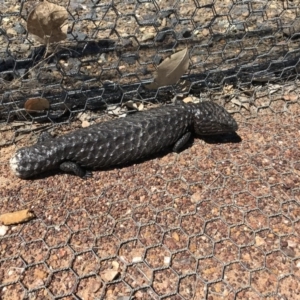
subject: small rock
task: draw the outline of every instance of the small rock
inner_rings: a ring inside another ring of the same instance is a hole
[[[111,263],[114,270],[118,270],[119,268],[119,263],[116,261],[112,261],[112,263]]]
[[[191,196],[191,201],[192,203],[196,203],[200,201],[201,199],[201,194],[197,192],[195,193]]]
[[[82,122],[82,128],[85,128],[90,126],[90,123],[89,122],[85,120],[85,121]]]
[[[288,247],[295,248],[297,245],[294,241],[290,240],[288,240],[287,243],[288,243]]]
[[[204,36],[208,36],[210,34],[209,30],[205,28],[204,30],[203,28],[202,35]]]
[[[265,243],[264,239],[258,236],[256,236],[255,239],[256,245],[259,246],[266,244]]]
[[[8,230],[8,226],[2,225],[0,227],[0,236],[4,236],[7,232]]]
[[[168,256],[164,257],[164,263],[165,265],[169,265],[170,261],[171,261],[171,257],[166,257]]]
[[[296,256],[296,252],[292,249],[290,248],[286,248],[285,250],[284,248],[284,253],[288,256],[294,258]]]
[[[138,263],[143,261],[142,257],[135,257],[132,259],[132,263]]]
[[[152,33],[147,33],[143,35],[141,39],[142,42],[149,41],[147,40],[152,40],[153,39],[155,35]]]
[[[14,27],[16,32],[19,34],[25,34],[26,32],[25,28],[19,23],[17,23]]]
[[[180,239],[179,234],[178,236],[177,232],[173,232],[172,234],[172,238],[177,241],[181,240]]]
[[[188,103],[193,102],[193,98],[190,96],[189,96],[185,98],[184,97],[183,102]]]
[[[16,35],[16,32],[14,28],[8,28],[6,32],[8,35],[12,35],[12,36]]]
[[[119,274],[120,273],[116,270],[112,270],[111,268],[111,270],[107,270],[103,271],[100,275],[101,279],[105,281],[105,282],[109,282],[115,279]]]
[[[24,52],[30,49],[30,45],[28,44],[20,44],[19,47],[20,47],[20,51],[23,52]]]
[[[78,119],[82,122],[83,122],[89,119],[89,115],[86,113],[82,113],[78,115]]]

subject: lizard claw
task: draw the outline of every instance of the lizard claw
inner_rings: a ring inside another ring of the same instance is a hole
[[[86,171],[85,175],[81,178],[86,179],[93,177],[93,175],[91,171]]]

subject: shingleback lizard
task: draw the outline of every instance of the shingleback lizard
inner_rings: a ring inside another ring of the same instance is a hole
[[[18,177],[27,178],[46,171],[60,168],[63,172],[73,173],[81,177],[87,177],[91,174],[88,170],[100,169],[132,162],[171,147],[173,151],[179,151],[190,138],[191,132],[200,135],[213,135],[234,132],[238,129],[238,125],[231,115],[222,107],[210,101],[196,103],[179,103],[132,114],[126,117],[104,122],[80,129],[56,138],[49,136],[42,135],[35,145],[17,150],[10,161],[11,168]]]

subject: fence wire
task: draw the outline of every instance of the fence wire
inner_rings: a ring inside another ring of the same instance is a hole
[[[0,299],[173,299],[300,299],[300,146],[299,142],[300,114],[299,86],[300,30],[299,1],[142,0],[110,1],[83,0],[73,1],[50,1],[62,8],[40,2],[45,7],[32,13],[39,1],[23,1],[16,2],[4,1],[0,3],[0,168],[0,214],[25,208],[33,210],[37,218],[25,224],[0,227]],[[32,136],[50,127],[57,134],[82,126],[83,121],[92,122],[108,118],[107,114],[122,115],[133,109],[146,108],[173,101],[174,97],[184,101],[211,100],[225,106],[239,122],[242,142],[235,144],[218,144],[199,141],[179,154],[171,154],[124,168],[95,173],[93,179],[84,182],[68,175],[58,175],[34,181],[22,181],[9,175],[8,160],[15,146],[30,145]],[[188,48],[189,66],[177,83],[152,89],[146,87],[154,80],[159,64],[169,56]],[[41,107],[34,112],[28,108],[29,99]],[[67,14],[66,26],[54,27]],[[28,32],[30,28],[41,37],[37,37]]]

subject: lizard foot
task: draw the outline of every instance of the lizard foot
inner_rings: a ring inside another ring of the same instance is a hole
[[[60,169],[65,172],[70,173],[72,173],[80,177],[85,179],[91,177],[92,175],[93,174],[89,171],[87,171],[77,164],[73,162],[68,161],[60,164]]]

